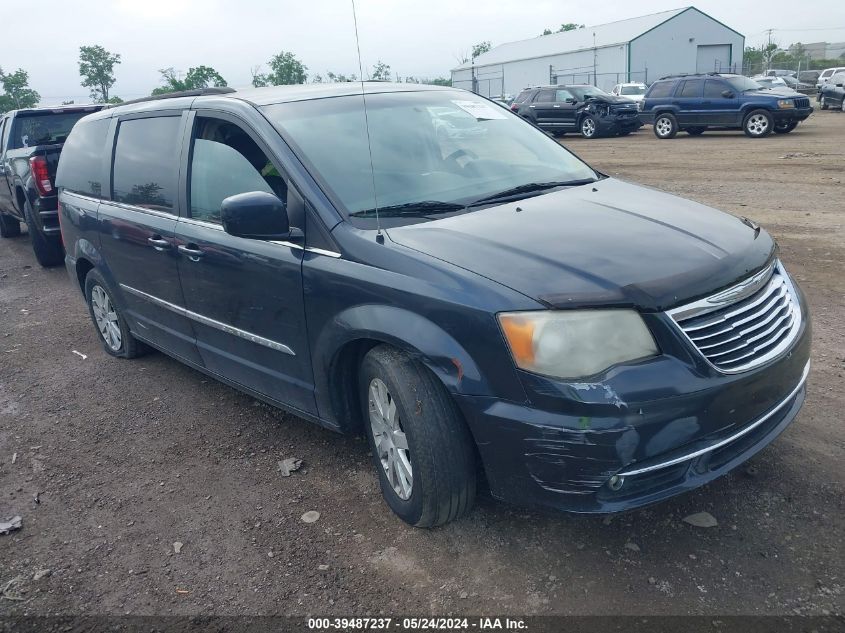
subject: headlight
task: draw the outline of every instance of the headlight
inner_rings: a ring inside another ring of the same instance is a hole
[[[541,311],[502,313],[498,316],[515,363],[523,370],[560,378],[580,378],[593,375],[618,363],[654,356],[658,353],[653,337],[638,313],[634,310],[613,309],[606,310]]]
[[[789,109],[795,107],[794,101],[787,99],[778,100],[778,108],[783,109]]]

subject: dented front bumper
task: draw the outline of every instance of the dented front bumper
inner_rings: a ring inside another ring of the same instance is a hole
[[[522,375],[532,403],[515,403],[490,398],[466,396],[457,399],[477,443],[493,496],[514,503],[546,506],[578,513],[602,513],[626,510],[653,503],[707,483],[735,468],[769,444],[792,422],[803,404],[809,367],[810,327],[808,319],[790,349],[781,357],[757,369],[739,374],[721,374],[700,361],[692,351],[684,357],[682,342],[662,341],[672,352],[641,363],[614,368],[597,383],[560,383],[540,376]]]

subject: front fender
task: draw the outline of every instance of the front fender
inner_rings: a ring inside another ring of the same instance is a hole
[[[493,395],[488,382],[472,357],[456,340],[436,324],[413,312],[393,306],[367,304],[351,307],[336,315],[318,336],[313,349],[314,371],[318,392],[327,393],[330,374],[338,353],[348,344],[358,340],[373,340],[393,345],[410,353],[434,372],[449,391],[456,394],[473,395]]]

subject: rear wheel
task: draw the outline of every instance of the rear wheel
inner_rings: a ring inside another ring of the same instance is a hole
[[[39,230],[34,221],[33,216],[33,210],[27,201],[24,207],[24,214],[34,253],[39,264],[44,267],[50,267],[60,265],[64,260],[64,249],[59,235],[51,236],[46,236]]]
[[[706,129],[706,127],[692,127],[687,129],[686,130],[687,133],[692,136],[696,136],[700,135],[704,133]]]
[[[654,132],[658,139],[670,139],[675,137],[678,131],[678,126],[676,118],[671,113],[665,113],[657,116],[654,122]]]
[[[5,238],[10,238],[19,236],[21,233],[21,226],[19,221],[14,217],[10,215],[0,213],[0,237]]]
[[[430,527],[443,524],[465,515],[473,506],[476,490],[475,455],[471,436],[456,406],[443,386],[429,370],[403,352],[386,345],[371,349],[363,359],[359,375],[359,386],[364,424],[384,498],[392,510],[407,523],[419,527]]]
[[[778,134],[787,134],[794,130],[797,127],[798,123],[797,121],[790,121],[786,122],[782,122],[775,124],[774,132]]]
[[[828,104],[824,96],[820,95],[818,98],[819,109],[823,110],[827,110],[828,108]]]
[[[89,312],[98,334],[100,340],[106,352],[113,356],[130,359],[141,355],[147,352],[149,348],[132,335],[124,318],[114,302],[112,292],[102,276],[96,269],[92,269],[88,274],[85,281],[85,295],[89,308]]]
[[[592,115],[585,115],[582,120],[580,126],[581,135],[585,138],[589,139],[597,137],[597,125],[596,121]]]
[[[748,137],[755,138],[760,138],[769,135],[773,128],[773,123],[771,115],[766,110],[754,110],[747,115],[743,123],[743,130]]]

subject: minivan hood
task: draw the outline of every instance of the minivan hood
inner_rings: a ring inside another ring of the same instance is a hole
[[[471,271],[502,284],[553,308],[572,308],[586,306],[633,306],[646,311],[660,311],[723,288],[763,268],[774,256],[775,244],[769,235],[735,217],[694,202],[610,178],[593,183],[438,220],[387,229],[391,241]]]

